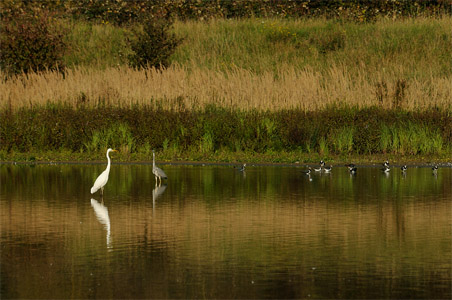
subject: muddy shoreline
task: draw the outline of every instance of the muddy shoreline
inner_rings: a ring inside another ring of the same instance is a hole
[[[25,162],[7,161],[0,161],[0,165],[90,165],[105,164],[105,161],[35,161],[31,162],[29,161]],[[158,161],[156,164],[170,166],[211,166],[232,167],[240,165],[240,163],[224,162],[182,161]],[[409,168],[424,168],[436,165],[442,168],[452,168],[452,162],[442,161],[444,162],[418,162],[413,161],[405,163],[399,162],[391,164],[391,167],[398,168],[405,164]],[[258,163],[247,163],[247,167],[310,167],[317,166],[319,163],[299,163],[301,162],[288,163],[260,162]],[[152,165],[152,161],[134,161],[132,162],[112,162],[112,165]],[[374,167],[381,167],[382,163],[360,162],[362,163],[354,163],[359,167],[371,168]],[[349,163],[339,162],[334,163],[328,163],[334,167],[344,167]]]

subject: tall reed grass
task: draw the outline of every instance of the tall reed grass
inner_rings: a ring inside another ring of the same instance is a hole
[[[58,72],[49,72],[30,74],[0,81],[1,108],[15,108],[45,105],[49,102],[67,104],[74,107],[85,106],[94,107],[100,105],[110,105],[122,107],[130,107],[136,105],[148,105],[170,110],[191,109],[201,109],[211,105],[234,109],[249,110],[254,109],[261,110],[300,109],[308,111],[326,108],[331,105],[347,105],[361,108],[375,106],[386,108],[402,108],[408,110],[427,109],[433,107],[452,110],[452,80],[448,78],[436,78],[431,75],[430,80],[422,80],[414,78],[408,81],[401,97],[398,84],[399,77],[395,74],[387,74],[384,78],[386,91],[383,95],[378,90],[380,76],[368,79],[369,74],[362,73],[352,79],[348,69],[342,66],[332,66],[326,75],[307,67],[302,69],[287,67],[281,70],[276,77],[270,71],[257,74],[247,70],[238,68],[222,72],[203,69],[188,70],[181,66],[173,66],[162,72],[157,70],[140,71],[126,67],[111,68],[104,70],[77,67],[66,71],[64,76]]]
[[[111,25],[95,25],[80,21],[66,24],[71,30],[68,38],[72,51],[65,57],[68,68],[63,75],[59,71],[36,73],[9,78],[0,70],[0,107],[13,109],[53,103],[63,103],[75,107],[105,105],[128,107],[135,105],[149,105],[165,109],[201,109],[210,105],[240,110],[274,110],[298,108],[307,111],[326,108],[330,105],[346,105],[364,108],[372,106],[410,110],[427,109],[433,107],[452,110],[452,17],[443,17],[438,19],[419,18],[393,21],[382,19],[374,23],[358,24],[319,19],[298,20],[258,19],[232,20],[214,20],[207,22],[179,21],[174,24],[174,32],[186,41],[173,56],[174,65],[165,70],[137,70],[127,67],[125,58],[130,51],[125,41],[130,31],[127,27],[115,27]]]

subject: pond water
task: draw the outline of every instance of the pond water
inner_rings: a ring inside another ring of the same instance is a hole
[[[151,165],[113,165],[103,198],[99,194],[91,195],[89,191],[95,179],[106,165],[12,165],[4,164],[0,166],[1,242],[1,298],[348,298],[451,298],[452,241],[452,168],[440,168],[436,177],[430,168],[409,168],[405,176],[396,168],[386,175],[378,168],[360,167],[356,176],[351,176],[345,167],[335,167],[330,174],[314,174],[307,176],[302,173],[303,167],[248,166],[244,174],[229,166],[160,165],[170,178],[161,186],[156,188]]]

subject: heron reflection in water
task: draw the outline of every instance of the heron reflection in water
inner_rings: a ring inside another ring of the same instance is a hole
[[[153,206],[153,213],[155,210],[155,203],[158,198],[164,193],[167,187],[167,184],[163,184],[165,185],[160,185],[155,187],[152,192]]]
[[[99,203],[96,199],[91,198],[91,205],[93,208],[97,218],[100,223],[103,224],[107,232],[106,236],[106,240],[107,248],[111,248],[112,247],[111,242],[111,238],[110,221],[107,207],[103,203]]]

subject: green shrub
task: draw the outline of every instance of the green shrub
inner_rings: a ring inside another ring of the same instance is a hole
[[[42,12],[37,15],[18,13],[2,18],[1,26],[0,45],[0,66],[9,74],[17,74],[22,72],[37,71],[48,69],[61,69],[64,67],[63,62],[63,57],[66,47],[64,40],[65,30],[57,26],[48,12]]]
[[[170,64],[170,57],[175,51],[177,47],[182,41],[182,39],[177,38],[174,33],[170,33],[169,30],[172,24],[168,21],[163,19],[148,19],[143,24],[142,31],[135,30],[134,37],[130,42],[130,44],[133,54],[129,55],[129,65],[133,67],[139,68],[156,67],[154,68],[168,67]]]

